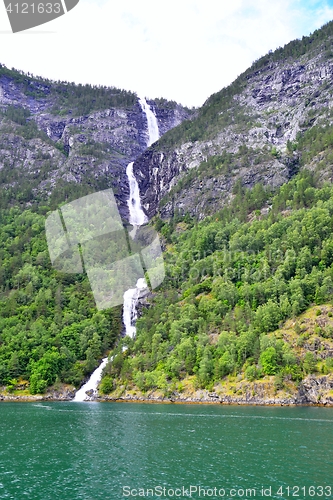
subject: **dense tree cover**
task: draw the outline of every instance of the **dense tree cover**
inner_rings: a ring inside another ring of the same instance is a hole
[[[290,58],[295,60],[300,58],[303,55],[310,52],[319,51],[326,57],[328,58],[332,57],[332,51],[333,45],[332,41],[333,35],[333,22],[331,21],[320,28],[316,30],[308,36],[303,36],[302,39],[296,39],[290,42],[283,47],[280,47],[255,61],[251,67],[246,71],[245,75],[250,74],[251,72],[260,70],[268,64],[272,62],[276,62]]]
[[[320,169],[332,164],[333,158],[333,126],[326,123],[321,123],[308,129],[303,133],[299,133],[295,142],[287,144],[289,151],[297,151],[300,157],[300,162],[301,166],[308,165],[319,153],[323,153],[324,161],[323,160],[320,165]],[[333,112],[329,112],[326,121],[331,118]]]
[[[43,392],[47,387],[58,381],[79,386],[83,378],[95,368],[102,354],[113,345],[121,330],[121,308],[101,312],[97,312],[88,280],[85,275],[62,274],[54,270],[50,264],[44,230],[45,217],[41,213],[48,211],[46,207],[38,213],[28,209],[22,213],[18,207],[0,211],[1,230],[0,235],[0,384],[10,385],[12,380],[22,378],[30,381],[30,391],[34,393]]]
[[[9,69],[4,65],[0,63],[0,77],[9,78],[19,85],[26,96],[36,99],[43,99],[47,98],[56,101],[53,108],[53,114],[67,114],[70,112],[77,116],[87,114],[91,112],[109,108],[131,106],[136,102],[136,97],[135,93],[112,87],[100,86],[87,84],[83,85],[72,82],[60,81],[55,82],[38,76],[34,76],[30,73],[26,74],[13,68]]]
[[[70,111],[77,116],[87,115],[91,112],[110,108],[125,107],[130,107],[134,105],[136,101],[136,95],[132,92],[114,88],[109,88],[105,86],[92,86],[89,84],[84,85],[72,83],[59,82],[51,86],[52,94],[57,98],[57,104],[53,109],[53,114],[66,114]],[[59,110],[59,105],[62,108]]]
[[[189,108],[185,106],[185,107],[179,103],[175,101],[166,99],[162,97],[158,98],[154,98],[153,102],[153,106],[154,108],[154,103],[158,108],[162,108],[168,110],[173,110],[178,106],[183,106],[185,110],[190,111],[190,109]],[[149,102],[150,104],[150,99]],[[194,109],[193,107],[192,110]]]
[[[235,188],[232,205],[199,223],[187,219],[187,223],[157,221],[157,227],[169,242],[169,249],[166,253],[166,278],[150,307],[137,322],[137,337],[135,341],[124,340],[130,348],[124,353],[119,353],[114,362],[108,366],[101,389],[105,392],[116,384],[131,383],[143,390],[157,388],[167,391],[172,382],[178,382],[190,375],[195,375],[196,386],[209,388],[228,374],[244,372],[249,380],[265,375],[287,376],[296,381],[318,368],[315,354],[297,355],[291,345],[269,333],[277,329],[283,321],[304,311],[312,304],[321,304],[331,299],[333,290],[333,187],[329,185],[317,188],[312,174],[304,171],[279,189],[274,196],[258,184],[253,191],[244,190],[240,184]],[[333,339],[332,329],[321,330],[322,337]],[[264,216],[259,209],[266,201],[269,212]],[[321,370],[330,370],[331,362],[329,358]],[[248,212],[255,210],[248,222]]]
[[[38,128],[36,122],[31,117],[29,109],[19,106],[8,105],[4,110],[0,110],[0,119],[2,119],[1,128],[1,133],[12,134],[18,135],[28,140],[33,139],[40,138],[48,144],[53,144],[45,132],[39,129]]]

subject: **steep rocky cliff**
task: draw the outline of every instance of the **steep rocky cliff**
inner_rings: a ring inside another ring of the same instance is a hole
[[[193,215],[200,218],[221,208],[232,195],[232,189],[239,178],[243,186],[252,187],[258,182],[275,187],[284,183],[303,165],[297,147],[297,140],[307,130],[317,126],[332,125],[332,89],[333,63],[332,56],[333,24],[329,23],[309,37],[294,41],[257,61],[230,86],[209,98],[194,119],[185,122],[165,136],[136,160],[134,170],[138,178],[145,209],[150,216],[160,211],[162,218],[168,218],[176,211]],[[312,164],[306,167],[316,168],[320,158]],[[330,168],[322,176],[330,176]]]
[[[2,66],[0,72],[0,178],[2,188],[6,195],[6,203],[17,201],[30,203],[34,200],[45,201],[50,197],[62,201],[92,191],[109,187],[114,189],[122,215],[127,216],[126,200],[128,196],[128,185],[125,171],[126,165],[145,150],[147,142],[147,123],[136,94],[113,88],[83,86],[60,82],[53,82],[23,74],[15,70],[9,70]],[[173,102],[159,99],[148,101],[156,115],[161,133],[165,132],[190,116],[192,112]]]

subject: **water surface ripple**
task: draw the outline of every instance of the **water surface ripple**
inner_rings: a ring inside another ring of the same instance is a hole
[[[124,486],[133,489],[163,487],[175,489],[195,485],[207,488],[244,488],[256,488],[257,498],[263,498],[260,492],[262,487],[272,487],[272,498],[288,499],[296,497],[276,494],[278,488],[297,485],[301,487],[333,485],[333,408],[248,407],[188,405],[93,403],[4,403],[0,405],[1,419],[0,466],[0,499],[26,500],[116,500],[124,498]],[[171,496],[150,496],[145,498],[176,498]],[[324,495],[313,497],[324,499],[333,498]],[[301,494],[296,498],[305,498]],[[191,498],[200,498],[197,494]],[[239,496],[231,498],[247,498]]]

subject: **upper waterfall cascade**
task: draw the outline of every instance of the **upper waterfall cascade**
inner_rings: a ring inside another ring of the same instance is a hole
[[[140,97],[139,99],[139,103],[142,109],[146,116],[148,128],[148,137],[149,137],[147,145],[148,147],[155,142],[160,138],[158,123],[156,116],[149,105],[144,97]]]

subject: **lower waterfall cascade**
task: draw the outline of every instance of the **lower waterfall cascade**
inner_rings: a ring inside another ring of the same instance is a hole
[[[102,376],[102,372],[106,365],[108,361],[108,356],[102,360],[102,363],[98,367],[92,374],[89,379],[75,394],[73,401],[76,402],[90,401],[94,399],[97,394],[97,388]]]

